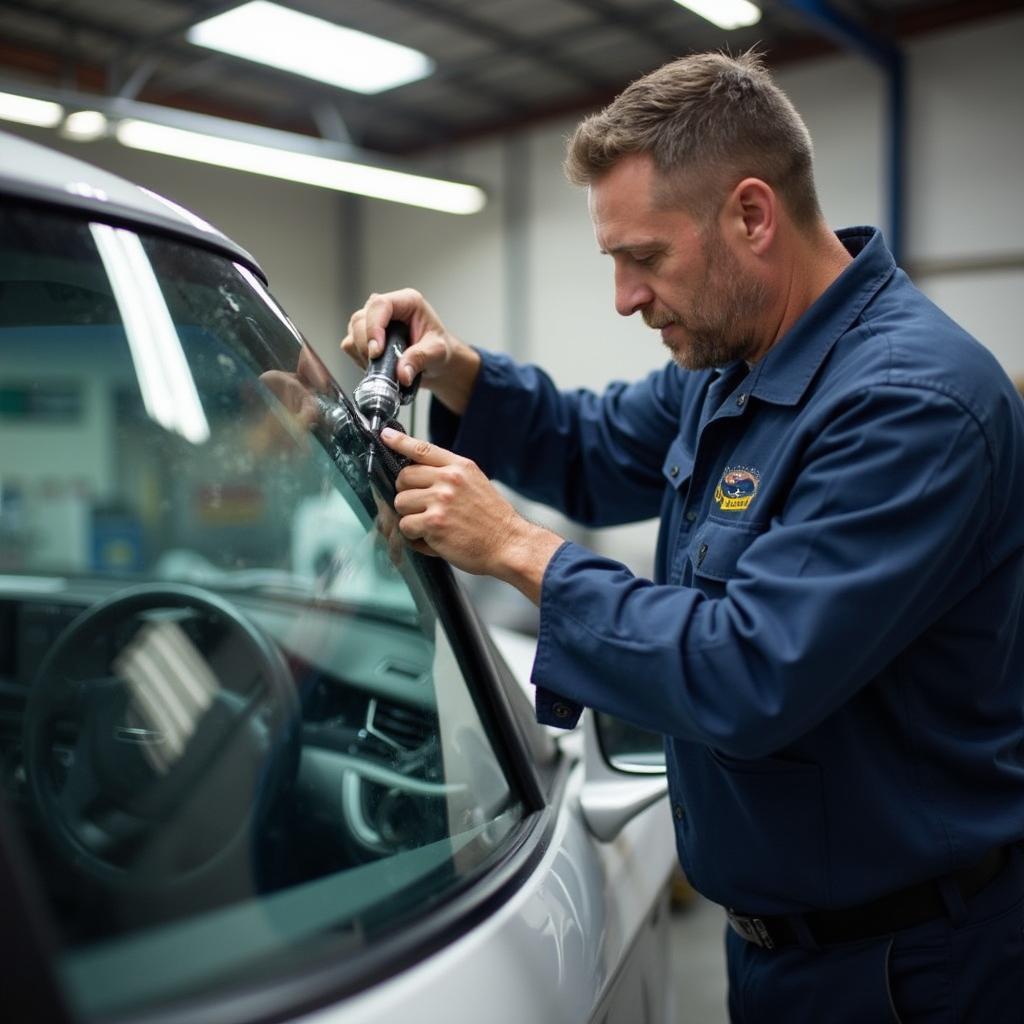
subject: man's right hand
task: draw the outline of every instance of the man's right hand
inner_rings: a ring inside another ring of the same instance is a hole
[[[383,350],[386,325],[394,318],[406,322],[410,329],[410,342],[398,364],[399,383],[409,385],[418,373],[424,386],[431,389],[438,398],[455,413],[461,415],[465,410],[479,371],[480,357],[476,351],[460,342],[446,330],[436,313],[420,293],[408,288],[384,294],[371,294],[363,308],[351,315],[347,334],[341,343],[341,349],[363,368]]]

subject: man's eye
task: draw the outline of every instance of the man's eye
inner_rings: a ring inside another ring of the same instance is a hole
[[[645,254],[641,255],[634,255],[633,258],[634,262],[643,266],[648,266],[654,262],[654,254]]]

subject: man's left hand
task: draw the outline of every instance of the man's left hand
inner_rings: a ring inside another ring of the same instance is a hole
[[[399,529],[416,550],[437,554],[468,573],[494,576],[515,586],[538,604],[543,575],[550,558],[563,542],[562,538],[520,516],[474,462],[427,442],[385,427],[380,436],[384,443],[413,462],[398,474],[395,508],[400,517]]]

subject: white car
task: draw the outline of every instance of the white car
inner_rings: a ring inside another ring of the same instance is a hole
[[[389,506],[397,467],[386,450],[378,451],[363,419],[273,299],[253,258],[207,224],[162,198],[62,155],[4,134],[0,144],[0,872],[3,1021],[382,1022],[664,1022],[671,1019],[665,886],[675,857],[658,739],[590,715],[577,733],[558,736],[534,723],[529,698],[531,640],[485,629],[444,563],[415,555],[397,541]]]

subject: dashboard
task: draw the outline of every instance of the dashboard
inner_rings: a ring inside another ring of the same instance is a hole
[[[104,932],[103,913],[79,914],[83,898],[103,905],[105,895],[129,883],[139,889],[138,912],[148,924],[177,912],[182,899],[208,910],[237,897],[236,885],[227,883],[242,872],[256,891],[272,892],[443,839],[450,832],[452,807],[464,796],[465,784],[447,780],[434,685],[434,643],[408,616],[389,619],[377,610],[312,606],[261,595],[217,595],[272,652],[270,669],[232,637],[235,626],[200,605],[166,609],[159,597],[145,610],[130,610],[109,627],[87,629],[94,615],[127,591],[109,582],[4,577],[0,584],[0,784],[20,816],[50,890],[68,905],[67,919]],[[192,746],[206,747],[205,762],[186,756],[163,773],[141,759],[158,730],[151,720],[140,721],[120,657],[152,621],[170,618],[195,652],[218,670],[223,692],[211,699]],[[79,688],[98,695],[99,703],[34,710],[54,656],[72,638],[76,645],[72,661],[58,662]],[[261,689],[257,707],[236,715],[260,674],[279,674],[284,693]],[[84,774],[97,791],[92,804],[76,806],[71,825],[66,819],[69,793]],[[122,818],[146,820],[132,833],[107,835]],[[152,795],[176,786],[180,792],[157,812]],[[215,710],[225,722],[208,742],[202,736]],[[151,852],[162,843],[173,849],[170,868]],[[174,882],[174,900],[162,895],[169,877]]]

